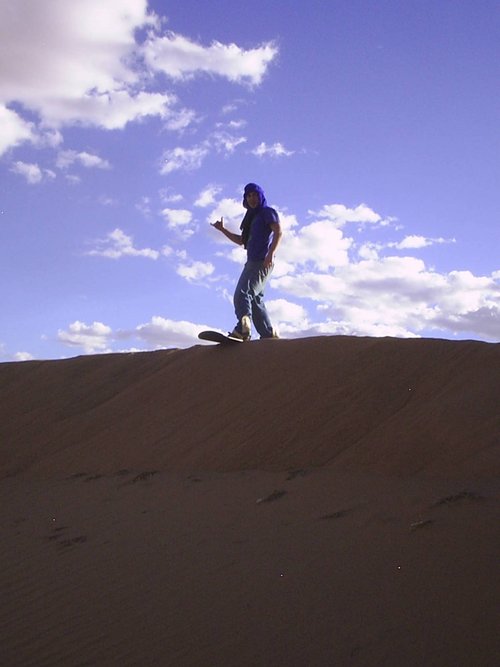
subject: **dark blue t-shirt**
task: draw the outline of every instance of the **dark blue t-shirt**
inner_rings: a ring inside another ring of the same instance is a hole
[[[262,261],[266,256],[270,246],[272,239],[273,232],[270,226],[273,223],[279,223],[279,218],[277,213],[273,208],[265,206],[259,209],[252,220],[251,224],[249,237],[247,245],[247,258],[251,261]]]

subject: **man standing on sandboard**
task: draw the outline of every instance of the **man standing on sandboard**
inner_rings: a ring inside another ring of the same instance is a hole
[[[273,270],[275,253],[282,237],[282,230],[277,212],[267,204],[264,192],[260,186],[254,183],[249,183],[244,187],[243,206],[247,210],[240,227],[241,234],[234,233],[224,228],[223,217],[211,225],[220,231],[230,240],[238,245],[243,245],[247,252],[247,260],[235,289],[234,298],[234,305],[237,323],[230,336],[245,341],[251,340],[251,321],[261,338],[277,338],[278,336],[270,321],[263,299],[265,286]]]

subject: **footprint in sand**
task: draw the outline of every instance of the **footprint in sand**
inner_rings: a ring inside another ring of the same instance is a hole
[[[346,516],[350,513],[350,510],[340,510],[335,512],[324,515],[318,518],[321,520],[334,520],[342,518]]]
[[[483,500],[484,497],[474,492],[467,491],[463,491],[453,495],[451,495],[441,499],[432,505],[432,507],[436,507],[446,505],[451,505],[461,501],[474,501]]]
[[[276,501],[277,500],[283,497],[287,492],[284,490],[276,490],[267,496],[258,499],[256,502],[258,504]]]
[[[81,544],[87,542],[87,537],[84,535],[80,536],[64,540],[58,543],[58,546],[62,548],[66,548],[71,547],[77,544]]]

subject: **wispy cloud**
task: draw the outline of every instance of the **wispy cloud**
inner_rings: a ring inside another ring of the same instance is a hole
[[[183,195],[178,192],[176,192],[170,187],[166,187],[159,190],[159,196],[162,202],[166,204],[180,203],[184,199]]]
[[[190,148],[180,146],[164,151],[160,161],[160,174],[167,175],[175,171],[193,171],[201,168],[205,159],[213,152],[227,156],[232,155],[238,147],[247,141],[246,137],[240,136],[236,136],[226,131],[218,130],[213,132],[202,142]]]
[[[291,150],[286,149],[284,145],[280,142],[276,142],[271,145],[267,145],[266,142],[261,142],[256,148],[251,151],[254,155],[261,158],[266,157],[278,158],[281,157],[288,157],[294,154],[296,152]]]
[[[390,224],[395,218],[383,217],[379,214],[363,203],[353,208],[351,208],[339,203],[325,205],[318,211],[308,211],[309,215],[314,216],[320,219],[329,220],[338,227],[342,227],[349,223],[355,223],[361,226],[368,225],[376,225],[385,226]]]
[[[142,196],[139,202],[135,204],[135,208],[143,215],[146,217],[150,217],[152,215],[151,204],[151,198],[148,196]]]
[[[47,179],[52,180],[56,178],[56,174],[51,170],[47,169],[42,169],[38,164],[32,163],[27,163],[20,161],[16,161],[11,165],[10,171],[16,174],[23,176],[30,185],[38,184]]]
[[[200,168],[204,160],[209,152],[208,147],[204,145],[200,145],[192,148],[186,148],[178,147],[171,149],[165,151],[160,161],[160,174],[165,175],[179,170],[192,171]]]
[[[57,157],[56,166],[61,169],[66,169],[76,163],[86,168],[110,169],[111,167],[110,163],[106,160],[94,154],[86,152],[87,151],[78,152],[74,150],[66,150],[60,152]]]
[[[184,36],[170,32],[163,36],[155,35],[150,36],[141,50],[147,64],[153,71],[159,71],[175,79],[185,79],[201,73],[221,76],[235,83],[248,83],[254,85],[260,84],[270,64],[278,54],[278,49],[272,41],[255,48],[246,50],[233,43],[225,44],[215,41],[209,46],[204,46]]]
[[[456,243],[456,239],[445,239],[441,237],[437,238],[430,238],[418,235],[410,235],[405,237],[402,241],[394,243],[389,243],[387,247],[393,247],[400,250],[413,249],[419,249],[438,244]]]
[[[237,136],[225,131],[216,131],[210,136],[209,143],[214,146],[218,153],[232,154],[238,146],[246,142],[248,138],[241,136]]]
[[[411,250],[415,251],[436,245],[456,243],[456,239],[434,238],[430,238],[418,235],[411,235],[404,237],[401,241],[381,242],[376,242],[370,241],[362,243],[358,250],[358,255],[360,259],[371,260],[377,259],[384,251],[388,249],[406,251]]]
[[[125,234],[121,229],[117,228],[106,236],[106,237],[95,242],[96,247],[85,254],[92,256],[98,256],[116,260],[125,257],[143,257],[148,259],[157,260],[161,253],[157,250],[149,248],[138,249],[134,245],[132,236]]]

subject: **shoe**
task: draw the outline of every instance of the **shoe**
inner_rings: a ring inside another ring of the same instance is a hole
[[[265,336],[261,336],[261,339],[279,339],[280,337],[277,330],[273,328],[272,331],[272,335]]]
[[[251,337],[251,321],[249,316],[246,315],[241,318],[241,332],[236,327],[229,335],[230,337],[245,341],[249,341]]]
[[[246,315],[242,317],[241,322],[241,330],[242,334],[245,339],[249,339],[251,335],[251,321],[250,316]]]

